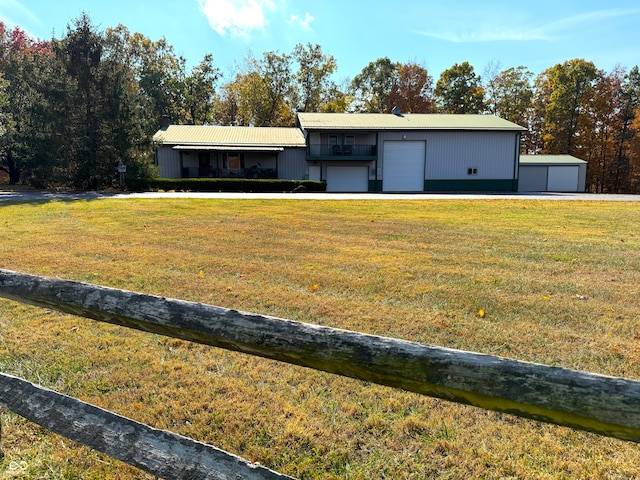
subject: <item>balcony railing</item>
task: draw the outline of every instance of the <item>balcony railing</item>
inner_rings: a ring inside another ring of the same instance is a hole
[[[366,144],[342,145],[310,144],[307,149],[307,155],[308,159],[316,160],[329,159],[355,159],[372,160],[377,157],[377,145]]]

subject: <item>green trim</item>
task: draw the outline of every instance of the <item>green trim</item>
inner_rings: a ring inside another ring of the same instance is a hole
[[[382,180],[369,180],[368,187],[368,192],[382,192]]]
[[[469,180],[451,179],[453,180],[424,180],[424,191],[517,191],[518,187],[518,179],[495,179]]]

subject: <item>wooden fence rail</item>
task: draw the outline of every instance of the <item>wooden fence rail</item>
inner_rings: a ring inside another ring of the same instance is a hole
[[[64,280],[46,278],[0,269],[0,297],[145,331],[255,355],[435,397],[636,442],[640,441],[640,381],[599,375],[475,353],[425,345],[412,342],[342,330],[178,300]]]
[[[158,430],[78,400],[38,386],[18,378],[0,372],[0,405],[56,433],[162,478],[186,480],[200,479],[207,480],[237,479],[262,480],[280,480],[293,478],[272,471],[264,467],[251,464],[238,456],[165,430]]]

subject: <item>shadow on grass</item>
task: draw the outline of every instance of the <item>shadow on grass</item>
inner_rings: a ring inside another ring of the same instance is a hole
[[[91,200],[111,197],[123,194],[123,192],[113,191],[64,191],[42,190],[36,190],[21,186],[0,185],[0,204],[33,203],[45,203],[53,201],[66,201]]]

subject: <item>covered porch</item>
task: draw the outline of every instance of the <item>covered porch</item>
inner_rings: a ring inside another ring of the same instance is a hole
[[[278,178],[278,155],[285,149],[281,147],[262,147],[210,146],[194,146],[178,145],[172,148],[180,153],[181,178],[188,178]]]

